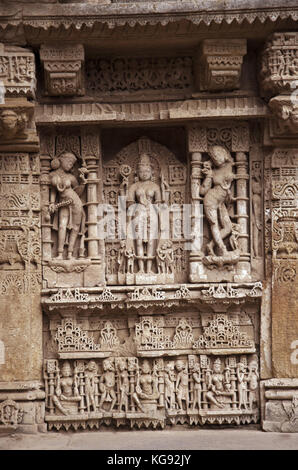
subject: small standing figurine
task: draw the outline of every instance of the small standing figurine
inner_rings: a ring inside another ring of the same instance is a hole
[[[85,368],[85,374],[84,372],[85,382],[85,390],[87,410],[89,413],[92,405],[93,411],[96,411],[95,395],[96,395],[98,381],[97,374],[97,366],[95,362],[93,361],[89,361]]]
[[[135,254],[133,248],[127,248],[125,251],[125,256],[127,260],[127,273],[129,274],[133,274],[134,272],[134,262]]]
[[[138,261],[138,272],[144,274],[153,274],[153,261],[156,255],[156,239],[159,239],[160,231],[160,223],[159,206],[162,201],[161,186],[153,181],[152,169],[150,156],[146,153],[141,153],[137,167],[137,171],[138,181],[132,184],[128,190],[128,228],[129,244],[133,245],[135,239],[135,247],[136,257]],[[131,206],[136,208],[132,218]],[[133,224],[137,221],[136,225]]]
[[[174,363],[168,363],[165,367],[165,400],[166,408],[170,410],[174,410],[176,406],[175,399],[175,388],[176,376],[174,368]]]
[[[253,409],[253,405],[258,403],[258,382],[259,380],[258,365],[257,361],[253,359],[249,364],[248,367],[248,379],[247,377],[249,388],[249,406],[251,410]]]
[[[166,272],[166,268],[167,248],[167,244],[168,243],[164,242],[158,247],[157,252],[157,263],[158,273],[161,274],[165,274]]]
[[[240,363],[237,364],[237,375],[238,395],[238,405],[239,411],[243,405],[246,410],[247,408],[247,380],[245,374],[246,369],[245,368],[244,364],[240,362]]]
[[[118,254],[118,265],[119,265],[118,269],[119,273],[124,274],[126,270],[126,259],[125,255],[126,247],[126,242],[125,240],[121,240],[120,243],[120,248]]]
[[[116,399],[115,386],[116,383],[114,366],[110,359],[105,359],[103,362],[103,369],[104,371],[102,375],[99,380],[99,388],[101,393],[102,393],[99,405],[100,410],[104,402],[111,402],[111,406],[109,411],[112,411],[116,403]]]
[[[187,368],[183,360],[177,360],[176,365],[177,374],[176,383],[176,395],[179,409],[182,411],[183,409],[183,401],[185,401],[187,411],[189,408],[189,399],[188,392],[189,394],[188,385],[188,375]]]
[[[200,365],[199,363],[195,363],[192,372],[192,376],[194,383],[194,392],[192,409],[194,410],[197,405],[198,409],[201,409],[201,392],[202,388],[201,383],[201,376]]]
[[[119,382],[120,396],[119,407],[119,411],[123,411],[122,410],[124,406],[124,411],[126,412],[128,411],[128,407],[129,385],[129,380],[128,371],[126,370],[126,366],[125,361],[121,357],[118,362],[118,374]]]
[[[262,227],[262,196],[261,198],[262,190],[261,181],[259,177],[255,176],[252,181],[252,223],[253,241],[253,245],[252,243],[254,257],[258,258],[261,256],[260,249],[260,239]]]

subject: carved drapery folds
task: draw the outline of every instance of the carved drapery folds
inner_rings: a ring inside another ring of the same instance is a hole
[[[240,81],[243,59],[247,52],[246,43],[246,39],[224,39],[204,39],[201,44],[199,52],[196,61],[197,77],[196,75],[197,87],[200,91],[226,91],[238,89],[240,86]]]
[[[40,52],[40,57],[44,67],[44,76],[45,94],[51,96],[79,96],[84,94],[84,48],[82,44],[66,45],[56,44],[54,45],[41,45]]]

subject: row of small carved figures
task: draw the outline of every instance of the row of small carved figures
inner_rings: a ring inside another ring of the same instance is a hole
[[[217,409],[239,409],[252,410],[254,403],[258,403],[258,370],[256,362],[246,365],[240,362],[236,367],[229,367],[227,364],[222,372],[221,368],[221,362],[219,358],[213,362],[213,370],[208,367],[201,370],[199,363],[192,364],[188,372],[186,363],[179,359],[174,362],[169,362],[164,366],[161,360],[154,361],[152,369],[149,361],[145,359],[140,369],[136,362],[134,367],[126,368],[125,361],[119,361],[116,370],[112,360],[106,358],[103,362],[103,371],[99,375],[97,365],[93,359],[83,366],[82,362],[75,366],[73,374],[69,362],[65,361],[60,371],[56,360],[53,368],[46,367],[45,374],[47,404],[50,414],[54,414],[55,408],[65,415],[81,413],[100,410],[109,412],[118,410],[126,412],[137,409],[144,413],[144,403],[155,403],[157,408],[165,408],[169,411],[188,411],[198,409],[207,409],[211,407]],[[108,411],[106,403],[112,403]],[[71,412],[68,405],[71,405]]]

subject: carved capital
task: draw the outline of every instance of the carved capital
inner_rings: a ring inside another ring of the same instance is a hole
[[[272,126],[276,134],[281,135],[293,134],[297,134],[298,130],[298,101],[293,96],[287,95],[280,95],[273,98],[269,101],[269,106],[272,111],[274,116]]]
[[[19,98],[17,99],[7,98],[4,104],[0,104],[0,150],[7,151],[11,150],[18,151],[38,151],[39,147],[39,140],[36,131],[33,115],[34,105],[25,99]]]
[[[64,45],[41,45],[40,52],[40,57],[44,67],[45,93],[46,95],[55,96],[63,95],[64,96],[80,96],[84,94],[83,72],[84,56],[84,48],[82,44],[68,45],[62,44]]]
[[[34,93],[35,83],[35,67],[34,54],[31,52],[23,48],[14,46],[7,46],[0,43],[0,102],[3,103],[4,95],[13,97],[20,96],[27,96],[32,97]]]
[[[260,82],[263,93],[266,96],[272,96],[275,94],[284,93],[288,93],[295,90],[298,84],[298,32],[281,32],[270,35],[266,43],[262,54],[261,61]]]
[[[199,87],[200,91],[226,91],[238,89],[240,86],[240,80],[243,58],[247,51],[246,39],[231,39],[223,42],[221,39],[207,39],[202,42],[198,58],[198,72],[197,76],[199,83]]]

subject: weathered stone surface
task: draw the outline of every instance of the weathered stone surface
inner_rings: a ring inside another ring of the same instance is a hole
[[[272,379],[263,382],[262,387],[265,400],[265,405],[263,425],[263,430],[273,432],[283,432],[288,433],[297,432],[297,396],[298,379]]]

